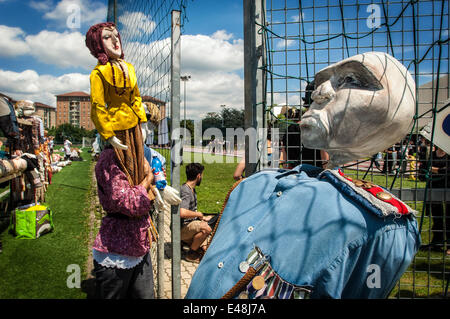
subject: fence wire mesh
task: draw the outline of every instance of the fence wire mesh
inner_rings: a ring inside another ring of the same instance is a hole
[[[279,128],[280,136],[279,140],[282,165],[287,168],[295,166],[300,163],[308,163],[320,166],[324,157],[319,150],[309,150],[301,146],[301,137],[297,123],[310,102],[310,89],[307,85],[314,80],[314,75],[323,68],[353,55],[373,51],[383,51],[393,56],[408,68],[416,83],[416,113],[412,130],[404,139],[381,153],[343,166],[344,173],[356,179],[367,179],[390,190],[417,211],[421,230],[422,244],[437,243],[419,251],[413,263],[391,293],[390,298],[404,298],[441,297],[446,295],[450,273],[450,256],[445,253],[450,247],[450,236],[445,237],[449,230],[449,188],[447,184],[433,188],[431,181],[446,177],[432,172],[432,167],[437,162],[436,153],[430,151],[434,146],[436,113],[448,111],[450,93],[449,76],[449,1],[407,1],[321,0],[317,1],[257,0],[263,4],[263,23],[257,24],[258,32],[265,40],[265,59],[266,91],[263,95],[267,99],[261,103],[266,115],[266,128]],[[431,125],[431,142],[422,139],[418,133],[429,121]],[[439,193],[440,199],[436,201],[433,196]]]
[[[178,10],[182,12],[181,19],[182,26],[186,17],[185,12],[185,0],[164,0],[152,1],[110,0],[108,8],[108,21],[115,21],[120,31],[126,60],[134,65],[140,92],[143,102],[149,102],[157,105],[160,111],[159,123],[155,125],[149,121],[148,126],[146,144],[160,148],[163,155],[169,155],[170,110],[171,82],[170,74],[171,70],[171,10]],[[150,110],[146,113],[150,115]]]

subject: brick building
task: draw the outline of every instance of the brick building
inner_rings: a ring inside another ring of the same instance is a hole
[[[56,122],[56,126],[58,126],[65,123],[69,123],[75,126],[82,127],[87,130],[91,130],[95,128],[90,118],[91,103],[90,102],[90,95],[84,92],[71,92],[69,93],[61,94],[56,96],[57,100]]]
[[[34,114],[38,116],[43,120],[44,128],[47,129],[54,127],[56,127],[56,109],[54,106],[50,106],[39,102],[35,102],[34,105],[36,112]]]

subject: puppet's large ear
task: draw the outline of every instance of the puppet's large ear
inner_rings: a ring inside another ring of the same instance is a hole
[[[108,141],[113,147],[118,148],[123,150],[127,150],[128,148],[128,146],[122,144],[120,140],[115,136],[114,136],[110,138],[109,137]]]

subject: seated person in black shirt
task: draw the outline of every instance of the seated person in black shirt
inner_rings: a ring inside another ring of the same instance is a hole
[[[186,260],[195,263],[199,263],[206,249],[207,243],[207,238],[212,230],[208,222],[211,216],[205,217],[203,213],[197,210],[197,198],[196,187],[200,186],[203,176],[204,166],[199,163],[191,163],[186,166],[186,173],[187,179],[186,183],[181,186],[180,192],[181,202],[180,206],[181,228],[180,236],[182,241],[189,245],[190,249],[186,256]]]

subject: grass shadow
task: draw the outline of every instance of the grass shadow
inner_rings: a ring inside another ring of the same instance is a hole
[[[441,293],[437,292],[432,293],[425,297],[421,297],[416,294],[411,290],[402,289],[397,292],[395,296],[391,296],[389,299],[439,299],[450,299],[450,297],[447,293],[447,297],[444,296],[444,292]]]
[[[170,242],[165,242],[164,245],[164,259],[172,260],[172,243]],[[183,259],[189,250],[189,248],[187,245],[183,244],[181,244],[181,258]]]
[[[72,185],[65,184],[59,183],[52,183],[53,186],[61,186],[65,187],[78,189],[81,190],[86,191],[90,190],[88,188],[80,187]]]

